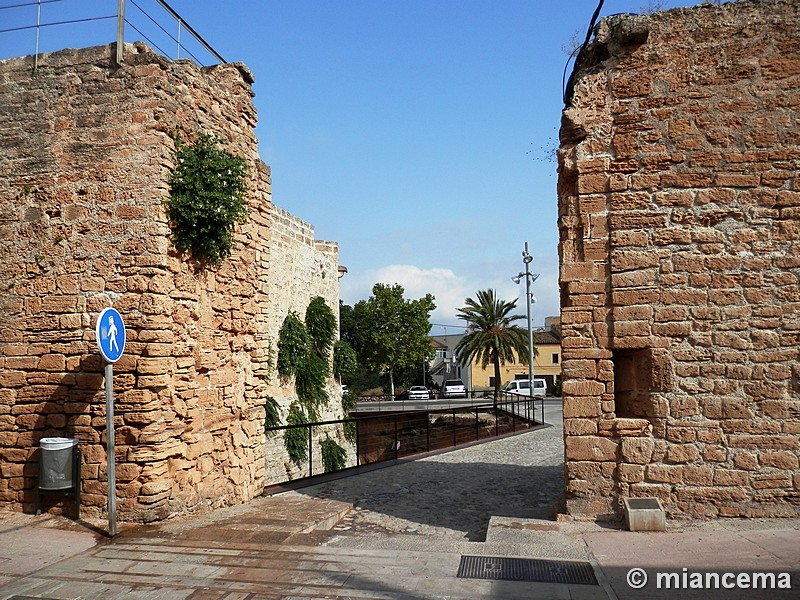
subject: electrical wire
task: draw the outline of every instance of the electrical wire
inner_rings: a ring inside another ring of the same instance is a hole
[[[468,329],[468,327],[467,326],[463,326],[449,325],[443,324],[431,323],[432,326],[437,327],[441,327],[459,329]]]

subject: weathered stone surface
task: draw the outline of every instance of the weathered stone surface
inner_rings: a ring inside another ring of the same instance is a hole
[[[571,486],[570,455],[567,468],[567,509],[579,513],[607,507],[585,500],[611,489],[618,508],[618,495],[656,495],[672,514],[694,517],[800,515],[796,472],[800,465],[800,354],[800,198],[794,176],[800,169],[800,141],[789,132],[797,119],[798,99],[775,102],[800,86],[800,48],[793,34],[800,26],[796,3],[786,0],[742,1],[635,17],[646,22],[648,37],[632,48],[623,34],[634,17],[617,15],[600,23],[587,65],[576,64],[571,95],[563,114],[559,190],[564,411],[574,421],[564,430],[567,447],[586,465],[597,437],[618,443],[617,469],[606,477],[582,478],[580,488]],[[617,417],[647,420],[649,429],[625,428]]]
[[[647,464],[650,462],[655,446],[654,440],[649,438],[643,438],[630,437],[621,440],[621,456],[624,462],[638,464]]]
[[[31,77],[30,57],[0,61],[0,146],[0,376],[0,455],[5,468],[0,474],[0,506],[32,506],[38,463],[30,451],[43,436],[77,437],[83,451],[82,475],[84,514],[97,518],[105,508],[105,476],[103,368],[94,339],[94,322],[99,311],[112,304],[125,316],[128,333],[125,355],[115,364],[116,436],[120,519],[159,518],[205,506],[220,506],[247,501],[267,484],[300,474],[279,444],[266,456],[263,405],[268,394],[277,400],[283,413],[295,397],[292,386],[283,386],[272,374],[279,328],[289,309],[303,314],[312,297],[322,296],[335,313],[338,306],[338,246],[315,239],[314,227],[271,204],[270,170],[259,159],[250,79],[235,64],[202,69],[190,61],[170,62],[140,44],[126,46],[124,65],[114,65],[110,46],[40,55],[38,76]],[[191,142],[197,131],[215,135],[226,150],[244,159],[248,166],[248,223],[236,225],[233,255],[216,268],[200,268],[174,249],[163,200],[168,197],[176,132]],[[342,417],[338,401],[320,415],[325,420]],[[330,382],[330,395],[335,398],[337,386]],[[313,462],[323,464],[317,448]]]
[[[565,453],[567,460],[584,461],[614,461],[617,457],[618,444],[606,438],[591,436],[571,436],[566,439],[566,448]]]

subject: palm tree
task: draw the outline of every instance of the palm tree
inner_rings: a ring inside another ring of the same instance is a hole
[[[517,301],[508,302],[497,299],[495,289],[477,291],[477,300],[466,298],[464,307],[458,309],[458,317],[468,322],[468,331],[457,345],[455,349],[460,364],[464,365],[473,360],[479,361],[482,367],[486,368],[490,362],[494,365],[494,398],[496,403],[500,393],[501,383],[501,364],[526,361],[528,357],[528,342],[526,329],[514,324],[518,319],[525,319],[524,315],[511,314],[516,307]]]

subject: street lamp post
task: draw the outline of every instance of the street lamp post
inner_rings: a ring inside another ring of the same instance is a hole
[[[534,274],[530,272],[530,264],[533,260],[533,256],[528,252],[528,242],[525,242],[523,253],[523,260],[526,270],[511,279],[518,284],[524,276],[526,283],[526,305],[528,340],[528,356],[529,378],[529,401],[533,404],[534,384],[534,354],[533,333],[531,315],[531,304],[537,301],[531,292],[531,284],[538,279],[539,274]],[[544,423],[544,399],[542,402],[542,423]]]

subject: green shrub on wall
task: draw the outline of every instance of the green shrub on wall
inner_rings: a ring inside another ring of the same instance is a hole
[[[320,442],[324,470],[326,473],[340,470],[346,467],[346,455],[345,451],[336,441],[332,439],[326,433],[326,438]]]
[[[282,377],[287,378],[296,374],[297,370],[301,367],[307,356],[309,341],[305,326],[295,311],[289,311],[280,328],[278,344],[277,368],[278,374]]]
[[[323,298],[318,296],[312,299],[306,311],[305,320],[306,328],[312,344],[312,348],[319,357],[323,358],[327,361],[334,343],[336,334],[336,318],[332,310],[328,307]]]
[[[217,137],[198,132],[196,143],[188,146],[179,135],[175,140],[175,167],[170,176],[170,195],[166,202],[167,214],[173,233],[173,242],[180,252],[190,252],[197,261],[215,266],[231,255],[233,243],[233,232],[235,224],[245,222],[248,213],[246,177],[248,169],[244,159],[232,155],[219,147]]]
[[[265,427],[268,429],[274,427],[280,426],[280,412],[279,405],[276,399],[268,395],[265,398]],[[266,433],[268,435],[274,435],[274,431]]]
[[[298,402],[291,405],[287,425],[319,421],[320,409],[329,403],[329,398],[326,387],[330,373],[330,355],[336,335],[336,317],[321,297],[314,297],[307,308],[305,322],[301,321],[296,312],[289,311],[281,327],[278,342],[277,369],[280,376],[286,378],[293,376]],[[302,428],[286,430],[284,442],[292,461],[299,464],[307,460],[308,429]]]
[[[357,407],[357,397],[355,393],[349,390],[347,393],[343,394],[341,403],[345,420],[350,417],[349,413]],[[355,420],[351,421],[346,421],[343,425],[345,439],[351,443],[355,443],[357,435],[357,426]]]
[[[296,465],[300,466],[308,460],[309,429],[306,427],[296,427],[285,430],[284,441],[284,445],[290,458]],[[308,419],[300,406],[296,403],[291,403],[287,417],[287,425],[304,425],[308,423]]]
[[[327,361],[310,351],[305,357],[303,362],[297,369],[295,380],[295,387],[298,399],[307,412],[310,420],[315,421],[319,419],[319,409],[328,403],[329,398],[325,388],[329,372]]]
[[[277,369],[280,376],[286,378],[295,375],[295,388],[299,401],[312,421],[319,417],[319,409],[327,404],[329,399],[326,389],[326,385],[330,372],[330,353],[334,343],[336,331],[336,317],[321,297],[314,297],[306,310],[306,319],[305,324],[294,311],[289,311],[282,325],[279,335],[278,346]]]

